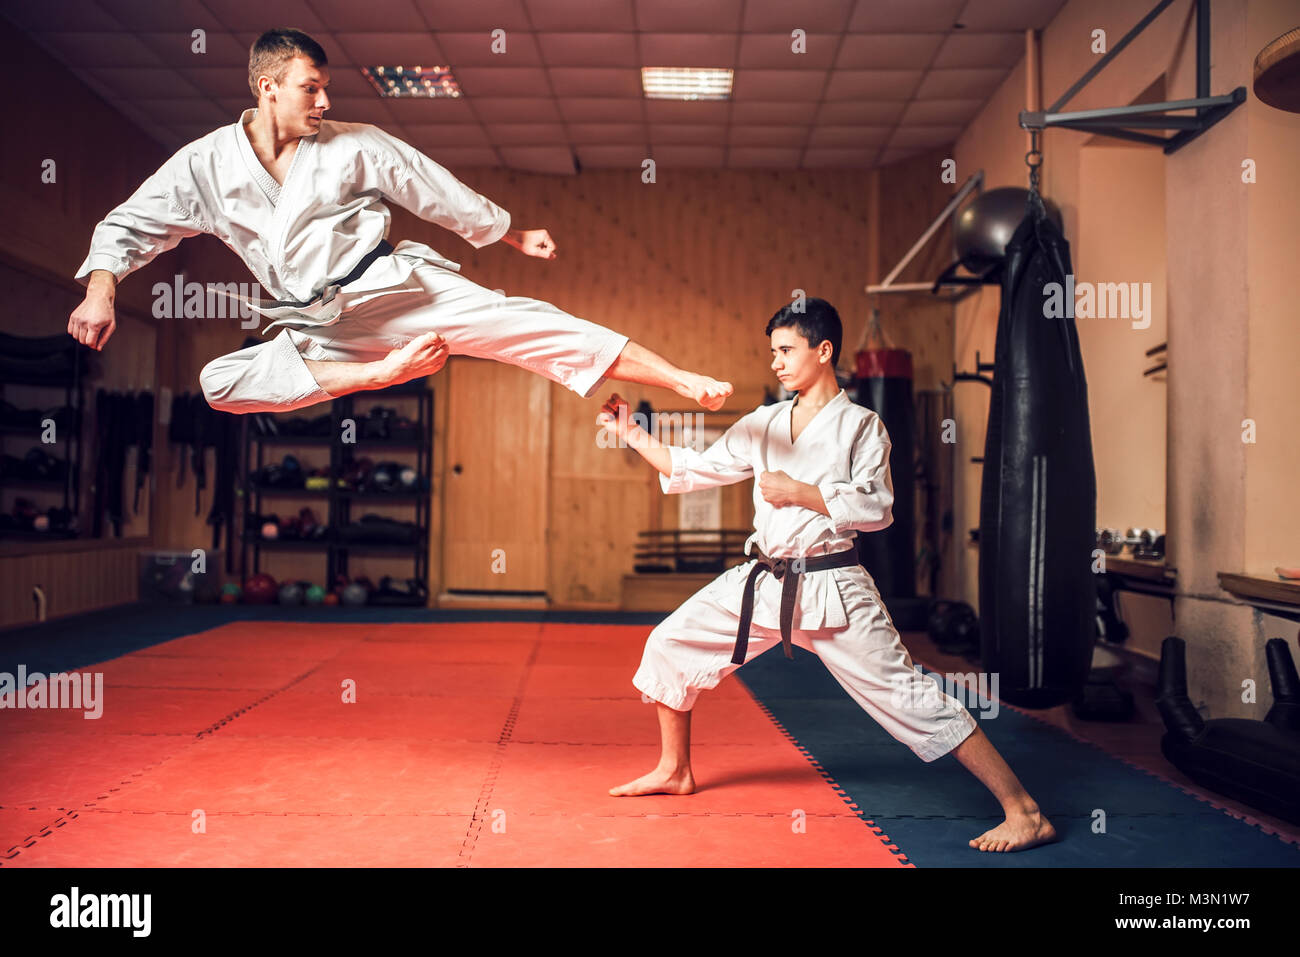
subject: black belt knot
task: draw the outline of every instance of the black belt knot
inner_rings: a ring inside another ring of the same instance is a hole
[[[784,652],[787,659],[793,659],[792,646],[792,628],[799,576],[804,573],[858,565],[859,561],[856,547],[835,553],[809,558],[771,558],[755,547],[757,554],[744,586],[739,626],[731,663],[739,665],[745,662],[748,638],[752,620],[756,579],[761,572],[766,571],[783,584],[780,611],[780,627]]]

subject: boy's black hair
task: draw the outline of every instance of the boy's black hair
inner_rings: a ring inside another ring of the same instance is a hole
[[[318,68],[328,66],[328,61],[324,50],[316,41],[304,32],[290,28],[281,28],[266,31],[260,35],[250,48],[249,73],[249,85],[255,99],[258,98],[257,78],[265,73],[278,83],[283,83],[291,60],[299,56],[307,58]]]
[[[836,309],[824,299],[810,297],[782,307],[768,322],[764,335],[770,336],[774,329],[792,327],[807,340],[811,348],[816,348],[823,341],[830,341],[833,349],[832,360],[832,370],[837,366],[841,350],[842,324]],[[795,310],[802,305],[803,312]]]

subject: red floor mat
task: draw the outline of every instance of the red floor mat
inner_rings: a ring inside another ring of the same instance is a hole
[[[644,703],[631,683],[649,627],[515,623],[415,624],[240,622],[169,642],[104,664],[106,716],[97,724],[67,712],[0,713],[0,866],[909,866],[885,838],[866,824],[733,678],[701,697],[692,726],[696,794],[611,798],[607,789],[647,772],[658,759],[657,706]],[[357,701],[342,702],[342,681],[355,681]],[[194,810],[206,814],[206,834],[192,831]]]

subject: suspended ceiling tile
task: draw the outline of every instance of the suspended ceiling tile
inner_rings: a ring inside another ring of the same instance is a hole
[[[477,167],[497,167],[501,165],[497,152],[489,148],[463,147],[439,147],[436,154],[423,150],[428,155],[442,166],[454,169]]]
[[[695,34],[645,33],[638,37],[640,55],[639,65],[653,67],[692,67],[726,69],[735,69],[737,64],[738,39],[735,35],[719,34]]]
[[[219,100],[245,97],[251,99],[253,95],[248,80],[248,72],[226,67],[200,67],[184,70],[184,77],[192,86],[205,95]],[[250,102],[248,106],[253,106],[256,102]]]
[[[820,98],[827,82],[828,70],[743,70],[736,74],[733,96],[737,101],[748,100],[775,100],[813,102]]]
[[[970,69],[932,70],[927,73],[915,93],[916,99],[942,99],[975,98],[985,100],[1000,84],[1009,72],[1008,68]]]
[[[368,31],[381,23],[387,32],[420,32],[429,29],[416,4],[411,0],[331,0],[310,0],[311,6],[332,31],[339,33]]]
[[[926,126],[906,126],[895,129],[888,143],[889,149],[902,148],[927,148],[947,145],[955,142],[963,128],[959,126],[940,127]]]
[[[726,139],[726,130],[720,125],[651,124],[649,128],[649,139],[653,144],[673,145],[722,146]]]
[[[522,0],[474,0],[470,3],[460,0],[414,0],[414,4],[422,13],[430,27],[437,31],[489,34],[496,29],[503,29],[508,33],[518,30],[526,31],[531,29]]]
[[[976,114],[983,104],[982,100],[963,99],[959,100],[917,100],[909,103],[902,117],[902,123],[909,125],[928,125],[933,126],[956,125],[964,127],[967,122]]]
[[[5,3],[2,10],[3,16],[9,18],[19,27],[29,33],[58,32],[119,31],[124,29],[123,25],[94,0],[64,0],[60,3]]]
[[[970,0],[962,11],[961,20],[969,31],[982,31],[1042,29],[1047,26],[1064,4],[1064,0]],[[1144,13],[1148,5],[1144,3],[1139,5]]]
[[[525,6],[534,27],[539,31],[583,31],[628,32],[636,29],[631,0],[602,0],[598,3],[593,3],[589,0],[525,0]]]
[[[586,144],[575,147],[578,161],[584,168],[620,168],[639,173],[645,160],[652,157],[645,143],[601,146],[592,144]],[[657,165],[658,158],[654,157]]]
[[[707,4],[696,0],[635,0],[635,11],[637,29],[645,32],[672,33],[733,33],[741,30],[741,13],[744,3],[740,0],[711,0]]]
[[[144,66],[165,67],[170,65],[139,38],[128,32],[72,32],[60,33],[52,32],[39,35],[36,39],[57,58],[67,63],[76,63],[82,68],[89,69],[109,67],[140,67]]]
[[[178,98],[196,97],[202,95],[201,91],[176,70],[146,67],[123,67],[91,69],[85,71],[101,87],[116,97],[125,99]],[[231,74],[247,89],[246,73],[236,72]]]
[[[731,110],[731,122],[735,124],[761,124],[798,125],[810,123],[815,110],[814,104],[799,101],[787,102],[770,102],[758,100],[733,103]]]
[[[344,50],[347,63],[362,66],[402,66],[407,67],[448,65],[449,61],[432,35],[426,31],[415,31],[407,33],[340,33],[336,40]]]
[[[956,31],[943,38],[942,44],[932,66],[937,69],[990,68],[1008,69],[1016,65],[1024,55],[1025,43],[1023,33],[972,33],[965,31]]]
[[[503,147],[499,150],[506,165],[511,168],[537,172],[572,175],[576,171],[572,152],[566,147],[541,146],[516,147]]]
[[[550,87],[546,71],[541,68],[506,68],[468,67],[461,70],[452,69],[464,94],[469,97],[476,98],[502,96],[532,98],[550,97]]]
[[[440,47],[454,71],[467,67],[515,68],[540,66],[542,62],[535,35],[530,32],[519,30],[508,30],[500,40],[494,40],[489,31],[468,33],[460,32],[437,32],[436,37]]]
[[[232,123],[238,118],[238,113],[231,115],[211,99],[204,97],[180,99],[135,99],[133,105],[151,118],[154,123],[173,128],[178,128],[183,125],[205,125],[208,131],[220,126]]]
[[[725,101],[685,101],[663,100],[644,100],[643,105],[647,122],[691,124],[711,124],[722,126],[727,122],[728,109],[733,105]]]
[[[627,123],[593,124],[568,124],[567,129],[571,143],[587,145],[594,144],[644,144],[647,140],[647,128],[643,123],[633,122]]]
[[[877,32],[888,33],[910,32],[915,33],[931,32],[944,33],[951,29],[966,0],[871,0],[857,4],[847,30],[853,33]]]
[[[668,168],[709,168],[716,169],[722,166],[724,161],[724,150],[720,147],[681,145],[667,145],[655,148],[654,157],[657,166]]]
[[[802,148],[748,147],[733,147],[728,149],[727,166],[733,168],[764,167],[796,169],[802,153]]]
[[[430,155],[429,149],[450,147],[459,148],[489,148],[491,144],[485,129],[480,124],[454,123],[443,124],[406,124],[407,142]]]
[[[374,100],[383,104],[386,111],[395,119],[404,124],[457,123],[473,123],[477,121],[468,98],[382,98],[375,96]]]
[[[824,69],[830,67],[835,58],[836,48],[840,39],[841,34],[809,34],[803,47],[804,52],[795,52],[794,45],[789,34],[745,34],[741,36],[738,60],[740,68],[775,70],[784,69],[801,70]]]
[[[636,35],[632,33],[539,33],[536,38],[544,61],[549,67],[624,67],[638,63]]]
[[[906,148],[892,148],[884,150],[876,162],[880,166],[886,166],[915,157],[925,152],[925,148],[911,147]]]
[[[732,126],[728,132],[727,140],[728,146],[764,146],[792,148],[802,148],[808,140],[810,126]]]
[[[848,100],[833,102],[823,102],[818,108],[816,114],[816,123],[828,125],[891,125],[897,122],[903,114],[908,101],[902,98],[895,100]]]
[[[569,142],[564,128],[560,124],[537,123],[494,123],[487,127],[488,136],[494,145],[533,145],[560,146]]]
[[[871,168],[881,150],[875,147],[862,149],[808,149],[804,154],[801,165],[806,168]]]
[[[204,6],[211,10],[216,19],[228,29],[238,32],[244,31],[256,34],[278,26],[286,26],[301,30],[313,36],[313,31],[328,29],[326,23],[316,16],[310,4],[304,0],[203,0]]]
[[[570,123],[617,122],[632,116],[640,117],[642,113],[642,100],[639,95],[635,97],[616,98],[612,97],[562,97],[558,99],[558,108],[565,121]]]
[[[809,148],[877,148],[884,145],[889,138],[891,131],[889,127],[838,126],[820,126],[814,128],[808,143]]]
[[[471,98],[470,105],[475,116],[483,123],[560,123],[562,119],[554,99],[546,98],[505,97]]]
[[[619,96],[642,96],[639,69],[563,68],[550,68],[549,73],[555,94],[562,96],[592,96],[596,95]]]
[[[227,28],[198,0],[168,0],[164,4],[153,0],[97,0],[109,15],[124,27],[132,31],[181,31],[188,33],[197,28],[213,31]],[[62,7],[63,3],[51,3],[52,8]]]
[[[797,3],[792,3],[788,0],[746,0],[741,28],[746,32],[763,33],[785,33],[788,37],[793,29],[799,28],[809,32],[838,32],[844,29],[854,5],[854,0],[801,0]]]
[[[331,120],[345,122],[371,123],[382,127],[394,120],[401,122],[401,118],[394,116],[387,108],[389,101],[378,97],[336,97],[331,99],[331,108],[328,115]]]
[[[943,36],[939,34],[850,34],[845,36],[834,65],[838,69],[866,69],[870,70],[895,69],[918,69],[928,66],[943,41]]]
[[[913,96],[923,76],[922,70],[833,70],[825,96],[827,100],[883,99],[888,100],[908,99]]]

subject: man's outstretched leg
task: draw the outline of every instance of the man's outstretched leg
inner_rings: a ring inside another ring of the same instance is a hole
[[[712,411],[719,409],[733,392],[733,385],[700,374],[687,372],[676,367],[655,353],[630,340],[606,372],[606,378],[668,388]]]
[[[970,847],[983,851],[1003,851],[1022,850],[1055,840],[1055,830],[981,729],[977,726],[953,751],[954,756],[992,792],[1003,808],[1006,818],[1003,823],[970,841]]]
[[[663,793],[676,794],[690,794],[696,789],[690,765],[689,749],[691,711],[677,711],[660,702],[656,702],[661,734],[661,757],[659,763],[651,772],[626,784],[610,789],[611,796],[627,796]]]

